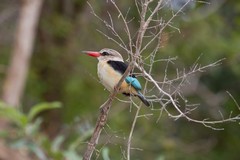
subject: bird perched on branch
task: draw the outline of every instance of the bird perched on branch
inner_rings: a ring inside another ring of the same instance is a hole
[[[98,59],[98,76],[101,82],[108,91],[113,92],[115,87],[118,83],[128,66],[126,63],[124,63],[123,59],[120,53],[112,49],[105,48],[100,51],[83,51],[83,53],[85,53],[90,56],[95,57]],[[125,95],[130,96],[137,96],[146,106],[150,106],[150,104],[141,92],[142,87],[141,86],[141,85],[137,79],[133,74],[129,74],[122,83],[119,88],[119,92]]]

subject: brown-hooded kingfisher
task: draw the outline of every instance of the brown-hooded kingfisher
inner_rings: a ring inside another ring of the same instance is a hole
[[[95,57],[98,59],[98,76],[101,82],[108,91],[113,92],[115,87],[119,81],[126,70],[128,66],[126,63],[124,63],[123,59],[120,53],[112,49],[105,48],[100,51],[83,51],[83,53],[85,53],[90,56]],[[141,92],[142,87],[141,86],[141,85],[135,76],[136,75],[130,74],[125,79],[121,85],[119,89],[119,92],[125,95],[129,96],[133,95],[139,97],[139,98],[146,106],[150,106],[150,104],[148,101]]]

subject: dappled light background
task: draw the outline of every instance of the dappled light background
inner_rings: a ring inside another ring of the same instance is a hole
[[[86,0],[46,0],[43,4],[36,35],[35,43],[23,98],[21,102],[21,110],[27,113],[36,103],[58,101],[64,104],[62,108],[43,112],[38,115],[42,118],[41,131],[51,139],[49,143],[60,137],[64,138],[60,148],[64,150],[74,143],[77,147],[77,154],[82,155],[95,124],[101,104],[105,102],[109,94],[99,82],[97,75],[97,60],[80,53],[84,50],[99,50],[103,48],[112,48],[119,51],[125,59],[128,59],[127,53],[118,46],[102,35],[97,31],[108,32],[103,23],[91,13],[91,9]],[[222,59],[222,64],[204,72],[189,76],[186,80],[190,82],[182,88],[182,94],[193,104],[199,104],[199,108],[190,115],[199,120],[206,118],[221,119],[221,113],[228,116],[231,111],[235,114],[239,113],[235,100],[240,104],[240,29],[240,2],[232,0],[210,1],[192,1],[177,17],[172,20],[171,27],[166,28],[162,35],[161,48],[157,54],[158,59],[177,58],[170,63],[163,61],[153,67],[153,76],[163,81],[167,65],[167,75],[169,79],[176,77],[177,71],[189,71],[195,62],[201,65],[206,65]],[[172,160],[176,159],[197,160],[223,160],[228,159],[235,160],[239,159],[240,137],[240,126],[236,123],[226,123],[221,125],[225,130],[218,131],[183,119],[174,120],[169,118],[166,113],[160,114],[158,110],[142,107],[141,114],[151,114],[151,116],[139,118],[133,134],[132,151],[132,159]],[[112,159],[124,159],[125,149],[134,114],[136,108],[127,103],[121,102],[120,100],[129,101],[127,97],[119,95],[112,106],[108,120],[99,142],[99,159],[106,159],[106,154]],[[3,82],[11,56],[16,26],[18,20],[20,3],[16,0],[2,0],[0,7],[0,88],[2,89]],[[118,13],[108,1],[98,1],[90,0],[89,2],[98,16],[108,21],[108,12],[112,14],[117,33],[123,32],[123,24],[118,17]],[[133,33],[137,32],[139,19],[134,1],[117,1],[119,8],[130,17],[135,17],[131,22],[129,27]],[[172,3],[163,8],[159,14],[163,19],[168,20],[181,4],[173,0]],[[147,57],[148,53],[143,53],[142,57]],[[234,101],[226,91],[233,95]],[[62,159],[56,155],[53,159]],[[144,79],[139,79],[144,84]],[[128,37],[122,37],[127,41]],[[159,108],[159,105],[152,108]]]

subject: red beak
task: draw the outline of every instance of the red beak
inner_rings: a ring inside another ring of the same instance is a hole
[[[101,56],[100,52],[94,51],[81,51],[84,53],[88,54],[88,55],[93,57],[97,57]]]

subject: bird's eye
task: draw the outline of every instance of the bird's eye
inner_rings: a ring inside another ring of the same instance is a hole
[[[104,56],[109,55],[109,53],[107,52],[102,52],[103,57]]]

